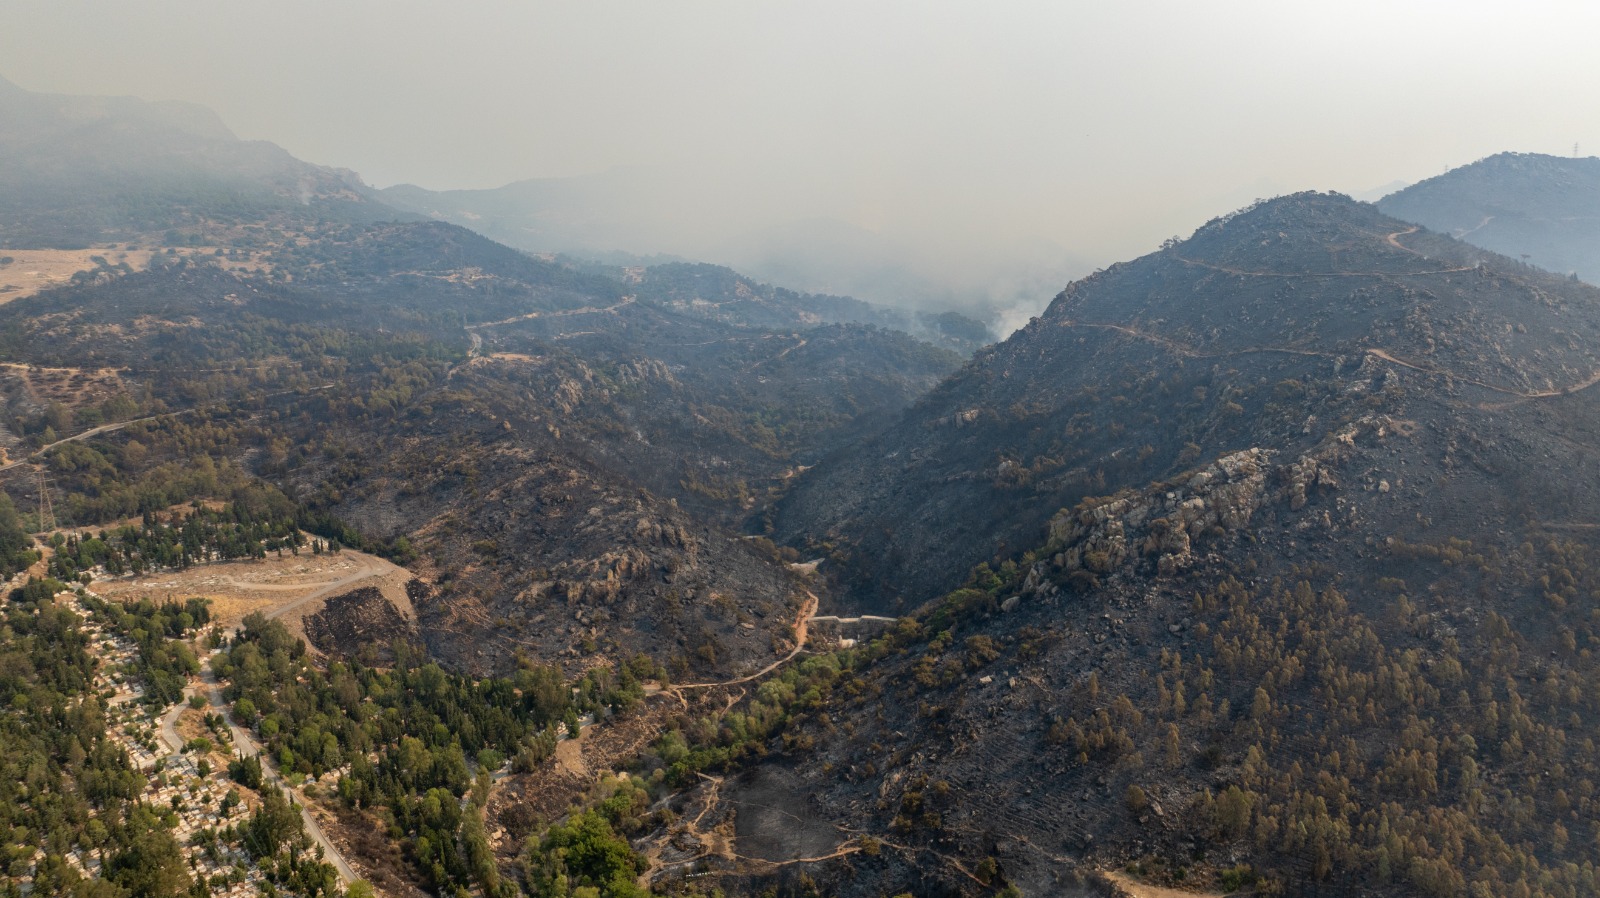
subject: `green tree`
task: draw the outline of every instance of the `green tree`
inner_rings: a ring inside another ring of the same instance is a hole
[[[130,898],[167,898],[182,894],[192,888],[192,882],[179,845],[172,835],[148,807],[140,804],[129,817],[126,825],[135,834],[125,847],[110,858],[107,865],[108,879],[128,890]]]

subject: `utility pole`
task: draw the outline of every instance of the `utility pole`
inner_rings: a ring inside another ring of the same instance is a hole
[[[37,475],[37,481],[39,501],[39,527],[41,532],[49,533],[57,528],[57,523],[50,494],[49,480],[44,471],[40,470]]]

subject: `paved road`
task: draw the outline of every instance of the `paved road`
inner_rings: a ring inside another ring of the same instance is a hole
[[[227,724],[232,735],[234,751],[248,757],[261,756],[263,779],[281,790],[287,799],[298,807],[308,835],[323,848],[324,858],[335,867],[346,885],[359,878],[326,835],[305,804],[299,800],[279,776],[270,758],[261,754],[261,747],[248,732],[227,719]],[[175,753],[181,752],[184,742],[176,729],[176,722],[186,708],[188,695],[199,693],[192,685],[184,692],[184,700],[176,704],[162,716],[159,731],[160,739]],[[221,713],[227,718],[227,706],[208,661],[202,668],[203,686],[215,713]]]
[[[186,700],[189,693],[186,689],[184,700],[177,703],[164,715],[160,724],[159,735],[173,753],[181,753],[184,743],[176,729],[176,723],[183,711],[187,706]]]
[[[261,747],[248,732],[234,724],[230,716],[227,723],[233,739],[235,752],[247,757],[261,757],[263,778],[281,790],[285,797],[298,807],[308,835],[323,848],[325,860],[333,865],[347,886],[359,877],[324,832],[305,804],[299,801],[293,792],[280,777],[272,760],[261,753]],[[203,668],[202,679],[213,707],[228,717],[222,691],[207,663]]]

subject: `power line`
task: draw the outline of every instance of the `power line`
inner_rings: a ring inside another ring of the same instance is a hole
[[[37,481],[39,501],[39,527],[41,532],[50,532],[56,530],[58,525],[53,508],[50,491],[49,479],[44,471],[40,470],[37,474]]]

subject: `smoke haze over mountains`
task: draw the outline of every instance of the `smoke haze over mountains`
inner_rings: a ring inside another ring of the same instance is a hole
[[[893,303],[1037,310],[1067,277],[1153,249],[1164,239],[1259,196],[1313,187],[1362,194],[1396,179],[1417,180],[1508,147],[1556,154],[1600,143],[1599,125],[1576,114],[1600,99],[1600,62],[1587,45],[1600,11],[1581,3],[1527,3],[1512,16],[1485,3],[1429,4],[1010,4],[998,9],[950,3],[427,4],[278,2],[272,9],[165,2],[98,4],[23,1],[0,10],[0,48],[8,78],[31,90],[192,101],[215,109],[240,137],[270,139],[305,160],[357,170],[372,185],[417,184],[432,190],[486,189],[535,178],[566,192],[574,215],[550,223],[565,241],[533,248],[672,255],[733,264],[804,289],[846,292]]]

